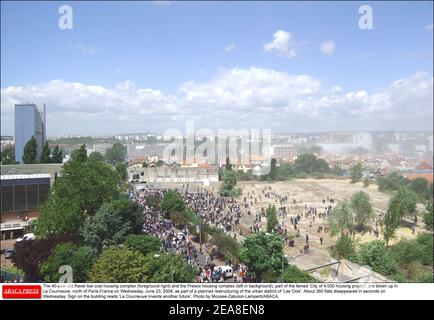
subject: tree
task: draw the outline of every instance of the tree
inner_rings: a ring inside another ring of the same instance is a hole
[[[66,242],[78,242],[78,238],[73,235],[69,234],[59,235],[50,235],[46,238],[42,239],[38,239],[16,242],[14,246],[14,251],[12,257],[12,261],[16,267],[24,271],[29,280],[34,281],[41,279],[40,272],[40,264],[44,262],[50,256],[52,251],[59,243]]]
[[[326,161],[322,159],[317,158],[314,154],[310,153],[306,153],[304,154],[299,154],[294,162],[294,166],[296,173],[303,173],[307,174],[318,173],[329,173],[330,169]]]
[[[429,188],[429,184],[428,180],[422,177],[418,177],[416,178],[410,182],[409,187],[409,188],[417,194],[424,197],[426,194],[427,189]]]
[[[275,231],[277,224],[278,226],[278,219],[275,206],[270,204],[267,209],[266,211],[267,227],[267,232],[277,231],[276,229]]]
[[[96,260],[91,269],[89,276],[89,281],[95,283],[140,283],[148,281],[149,268],[147,258],[138,252],[125,248],[108,247],[110,248],[105,249]]]
[[[407,186],[410,182],[410,180],[405,178],[401,175],[396,172],[393,172],[388,175],[384,177],[380,176],[376,178],[377,182],[379,191],[396,191],[398,190],[402,187]]]
[[[423,265],[432,266],[433,262],[433,235],[425,233],[420,233],[415,240],[414,238],[410,240],[406,239],[401,239],[400,241],[390,248],[392,253],[400,267],[405,267],[409,265],[414,262],[419,262]]]
[[[332,256],[338,259],[342,259],[344,258],[350,260],[354,260],[354,258],[356,254],[356,250],[355,245],[350,236],[344,234],[339,237],[339,238],[333,246],[332,252]]]
[[[121,162],[121,163],[125,161],[126,153],[126,148],[123,144],[119,142],[115,142],[112,146],[106,150],[106,154],[105,157],[108,162],[113,164]]]
[[[170,218],[170,215],[176,212],[183,212],[185,209],[185,204],[182,198],[177,192],[173,191],[167,191],[164,195],[162,200],[160,206],[164,213],[166,213]]]
[[[46,261],[41,264],[41,274],[43,277],[45,282],[57,283],[59,280],[62,275],[59,271],[60,266],[67,265],[71,267],[72,269],[73,282],[84,282],[87,280],[92,264],[94,258],[91,247],[79,246],[70,242],[65,242],[59,244],[55,247]]]
[[[123,182],[128,179],[128,174],[126,166],[124,163],[118,163],[115,165],[115,169],[118,176],[120,182]]]
[[[365,229],[373,214],[373,210],[370,198],[368,194],[362,191],[361,191],[354,194],[351,198],[351,207],[355,215],[355,219],[356,227],[360,230]]]
[[[432,201],[428,201],[425,206],[425,212],[423,216],[423,222],[424,220],[426,230],[431,231],[433,231],[433,203]]]
[[[413,191],[406,187],[401,187],[398,191],[389,201],[389,208],[384,217],[383,222],[384,227],[383,230],[383,234],[385,237],[387,243],[394,236],[394,232],[401,222],[404,217],[407,216],[416,218],[417,212],[416,208],[417,202],[417,195]]]
[[[309,153],[316,154],[321,154],[322,150],[322,147],[318,145],[302,145],[302,146],[298,148],[298,153],[301,154]]]
[[[16,161],[15,160],[15,147],[10,147],[6,146],[0,153],[0,164],[3,165],[8,165],[15,164],[18,162]]]
[[[232,170],[224,170],[222,173],[222,178],[223,182],[220,187],[219,192],[220,195],[224,197],[232,197],[237,195],[241,192],[239,190],[235,188],[236,183],[237,183],[236,179],[236,175],[234,171]]]
[[[337,165],[335,165],[330,169],[330,173],[337,176],[342,176],[345,172],[342,168]]]
[[[175,226],[181,228],[185,227],[186,224],[187,226],[188,220],[184,210],[183,212],[175,212],[170,214],[170,218]]]
[[[117,199],[110,202],[103,204],[98,210],[95,215],[85,221],[84,226],[80,229],[80,233],[85,243],[98,252],[107,247],[114,245],[118,245],[124,242],[127,235],[132,233],[139,234],[141,231],[143,224],[143,214],[138,204],[133,202],[128,199]]]
[[[267,180],[271,180],[272,181],[276,180],[278,176],[277,175],[277,161],[274,157],[273,159],[272,157],[270,167],[270,171],[267,176]]]
[[[22,159],[24,164],[33,164],[37,162],[36,160],[37,154],[37,144],[36,140],[34,136],[31,137],[31,138],[26,144],[24,148]]]
[[[89,153],[88,160],[89,161],[104,162],[105,160],[104,156],[99,152],[95,151],[90,154]]]
[[[50,153],[50,148],[48,142],[45,142],[43,146],[40,158],[40,163],[49,163],[51,162]]]
[[[149,254],[147,257],[148,265],[149,265],[148,274],[149,275],[148,282],[159,283],[168,283],[172,282],[181,283],[186,283],[193,282],[195,275],[197,271],[192,266],[185,262],[183,260],[179,255],[162,253],[157,255],[153,254]]]
[[[382,225],[382,232],[385,240],[387,245],[394,236],[395,232],[402,220],[402,215],[401,208],[400,199],[395,196],[390,199],[389,202],[388,209],[385,214],[381,223]]]
[[[158,193],[153,193],[155,194],[150,194],[145,197],[145,204],[157,210],[158,211],[160,211],[160,206],[162,199]]]
[[[226,159],[225,168],[225,170],[230,171],[232,170],[232,163],[231,165],[230,160],[228,156]]]
[[[71,156],[71,161],[78,162],[86,162],[87,160],[87,152],[86,145],[82,144],[79,148],[72,151]]]
[[[310,274],[299,269],[295,266],[291,265],[289,265],[284,269],[283,278],[283,282],[286,283],[313,283],[318,282],[318,280],[310,275]]]
[[[217,247],[218,253],[219,253],[226,258],[230,260],[234,261],[239,259],[239,254],[240,246],[236,239],[230,236],[225,234],[224,235],[223,231],[212,236],[211,243]]]
[[[330,230],[330,234],[333,236],[338,234],[342,235],[346,234],[353,229],[353,218],[350,206],[347,201],[345,201],[338,204],[333,210],[331,214],[328,219],[328,225]]]
[[[138,235],[132,234],[127,236],[124,243],[126,247],[127,247],[132,250],[135,250],[146,256],[147,255],[151,253],[158,253],[160,250],[160,240],[156,237],[148,235]]]
[[[296,175],[295,170],[293,165],[289,163],[281,163],[277,168],[277,172],[275,176],[276,178],[276,180],[280,180],[281,181],[290,179]]]
[[[408,188],[404,187],[399,189],[397,193],[394,197],[398,199],[399,199],[400,205],[401,216],[402,218],[406,216],[413,217],[417,214],[416,205],[417,207],[417,195],[411,190]]]
[[[362,164],[359,162],[351,167],[349,171],[351,179],[351,182],[354,183],[361,181],[363,174],[362,176],[363,169]]]
[[[61,173],[52,186],[47,200],[40,208],[40,215],[36,222],[35,234],[42,237],[50,234],[74,233],[78,231],[86,219],[94,215],[101,205],[115,199],[120,198],[120,190],[118,186],[118,179],[116,173],[107,165],[103,163],[89,161],[85,162],[69,161],[63,165]]]
[[[242,244],[241,255],[241,261],[247,265],[249,272],[260,280],[265,273],[270,270],[281,273],[282,264],[282,252],[283,246],[281,237],[276,234],[268,234],[261,232],[245,238]]]
[[[431,201],[433,201],[434,193],[434,189],[433,191],[434,185],[433,183],[430,183],[428,189],[427,187],[425,198]]]
[[[56,145],[53,150],[52,155],[52,159],[51,159],[53,163],[62,163],[63,161],[63,151],[59,149],[59,147],[60,146]]]

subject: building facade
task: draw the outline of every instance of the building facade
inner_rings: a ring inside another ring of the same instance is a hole
[[[20,236],[28,230],[29,223],[39,216],[38,207],[45,202],[48,196],[50,188],[61,171],[62,164],[25,164],[23,165],[2,165],[0,179],[0,197],[1,201],[0,212],[0,221],[1,239],[11,239]]]
[[[218,182],[218,171],[216,167],[210,165],[208,168],[190,167],[172,167],[168,166],[154,167],[142,167],[140,164],[127,168],[129,181],[143,183],[200,183],[207,187],[211,183]]]
[[[40,112],[35,104],[29,103],[24,104],[15,104],[15,160],[22,163],[23,151],[26,144],[34,135],[37,143],[37,159],[40,158],[42,147],[46,140],[46,109],[44,103],[43,112]]]

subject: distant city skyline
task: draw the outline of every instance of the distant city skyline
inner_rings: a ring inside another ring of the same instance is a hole
[[[150,2],[69,3],[73,11],[74,26],[72,30],[60,30],[58,24],[60,2],[1,2],[1,136],[14,135],[14,105],[27,102],[47,106],[47,136],[74,135],[88,136],[128,134],[132,132],[162,132],[173,127],[184,132],[186,120],[193,120],[197,129],[271,129],[275,134],[341,131],[433,131],[433,2],[317,2],[313,3],[291,2],[173,2],[163,6]],[[373,30],[361,30],[358,25],[360,15],[358,11],[362,4],[371,5],[373,12]]]

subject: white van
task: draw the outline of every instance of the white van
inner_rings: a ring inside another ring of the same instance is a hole
[[[33,240],[34,238],[34,234],[32,233],[26,233],[28,234],[24,234],[24,236],[16,239],[16,242],[19,242],[25,240]]]
[[[223,273],[225,273],[225,279],[233,277],[233,270],[231,266],[220,266],[216,267],[216,269],[221,271],[221,274],[223,278]]]

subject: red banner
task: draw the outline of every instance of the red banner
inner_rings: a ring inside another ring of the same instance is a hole
[[[2,288],[2,295],[3,299],[40,299],[41,297],[41,286],[39,285],[3,285]]]

